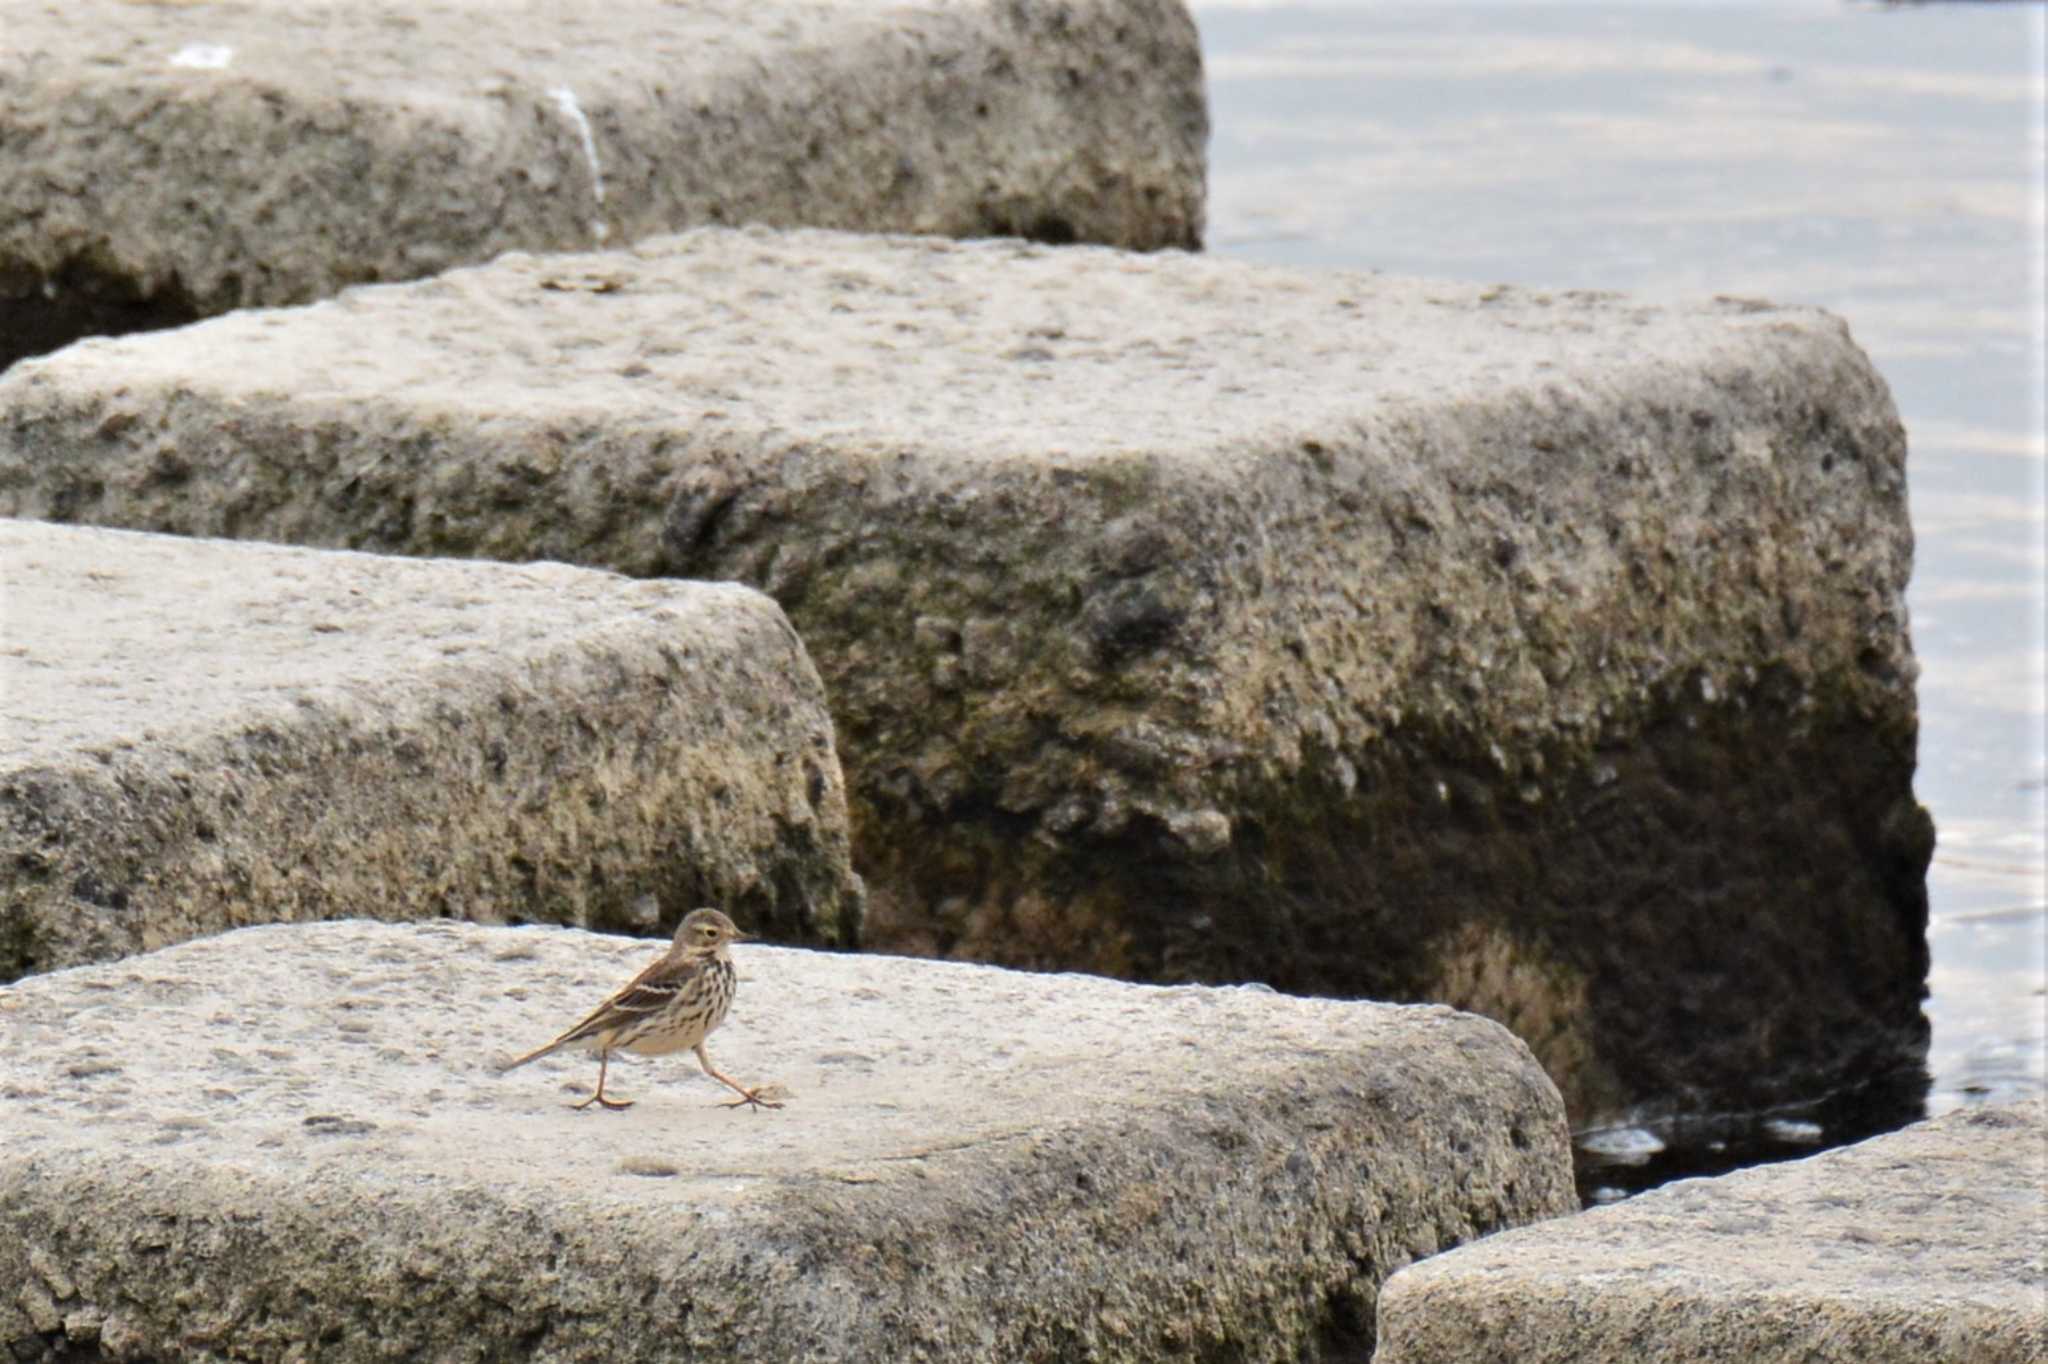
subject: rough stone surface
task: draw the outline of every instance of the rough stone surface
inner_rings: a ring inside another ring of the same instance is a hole
[[[768,933],[817,940],[853,935],[862,900],[849,863],[844,790],[819,679],[786,620],[770,600],[741,586],[632,581],[579,568],[416,561],[0,521],[0,978],[125,954],[242,924],[341,916],[566,922],[653,931],[706,899],[731,906]]]
[[[1378,1364],[1462,1364],[1486,1360],[1634,1364],[1926,1364],[2037,1364],[2048,1357],[2048,1127],[2041,1104],[1963,1110],[1900,1132],[1797,1162],[1675,1184],[1584,1215],[1492,1238],[1403,1270],[1380,1296]]]
[[[1883,383],[1834,317],[1730,299],[1686,306],[1087,249],[705,230],[588,258],[512,259],[419,285],[360,290],[308,312],[240,314],[173,336],[84,344],[0,378],[0,508],[15,514],[429,554],[556,558],[643,573],[743,579],[778,598],[817,659],[834,707],[874,945],[1165,980],[1262,980],[1288,991],[1450,1001],[1509,1022],[1547,1064],[1582,1122],[1641,1108],[1754,1109],[1921,1068],[1928,818],[1912,796],[1916,676],[1902,599],[1911,559],[1902,431]]]
[[[26,1361],[61,1353],[65,1321],[89,1322],[108,1357],[366,1360],[972,1359],[1065,1360],[1360,1358],[1369,1345],[1378,1283],[1417,1256],[1574,1206],[1560,1098],[1525,1047],[1492,1022],[1448,1010],[1297,999],[1251,989],[1161,988],[960,964],[743,946],[735,1014],[709,1048],[727,1074],[786,1091],[781,1111],[729,1112],[689,1056],[615,1066],[609,1087],[637,1102],[625,1113],[568,1110],[596,1076],[594,1060],[570,1056],[499,1075],[510,1050],[546,1040],[650,959],[650,944],[560,929],[349,923],[252,928],[129,961],[28,979],[0,991],[0,1280],[0,1341]]]
[[[131,330],[247,306],[307,302],[359,281],[415,278],[512,250],[572,250],[705,223],[761,223],[1110,243],[1141,248],[1200,244],[1207,117],[1197,34],[1181,0],[918,0],[886,5],[773,0],[323,0],[246,0],[236,5],[4,0],[0,12],[0,366],[93,332]]]

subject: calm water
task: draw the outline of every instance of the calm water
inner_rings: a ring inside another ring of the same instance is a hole
[[[1909,607],[1922,673],[1919,796],[1935,813],[1941,839],[1931,874],[1932,1110],[2043,1093],[2048,1047],[2048,876],[2044,505],[2042,209],[2044,9],[2038,5],[1875,6],[1818,0],[1769,6],[1447,6],[1197,1],[1212,99],[1210,250],[1263,261],[1666,295],[1738,294],[1823,306],[1844,316],[1891,386],[1910,436],[1910,499],[1918,547]],[[1731,1161],[1794,1153],[1829,1140],[1820,1125],[1783,1120],[1734,1126],[1712,1139]],[[1621,1167],[1655,1168],[1647,1133],[1594,1138]]]

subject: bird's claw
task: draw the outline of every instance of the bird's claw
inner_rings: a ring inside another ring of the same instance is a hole
[[[724,1108],[735,1109],[745,1106],[760,1108],[780,1109],[784,1106],[780,1101],[762,1097],[758,1090],[743,1091],[740,1098],[723,1102],[717,1105]]]
[[[633,1106],[635,1101],[610,1099],[598,1094],[594,1094],[581,1102],[569,1106],[575,1111],[582,1111],[594,1103],[610,1111],[622,1111]]]

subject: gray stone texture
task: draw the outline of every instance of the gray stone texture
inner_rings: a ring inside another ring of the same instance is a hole
[[[885,6],[761,0],[428,0],[249,0],[234,5],[8,0],[0,27],[0,367],[86,334],[160,326],[238,307],[309,302],[357,282],[416,278],[513,250],[580,249],[715,222],[1108,242],[1138,248],[1199,245],[1203,221],[1206,108],[1197,31],[1180,0],[914,0]]]
[[[1378,1364],[1464,1364],[1500,1360],[1553,1364],[2035,1364],[2048,1358],[2048,1128],[2041,1103],[1968,1110],[1809,1159],[1672,1185],[1572,1218],[1495,1237],[1411,1267],[1390,1280],[1380,1298]]]
[[[704,230],[605,255],[504,261],[418,285],[360,290],[312,311],[239,314],[172,336],[83,344],[0,378],[0,508],[13,514],[426,554],[568,559],[632,573],[747,580],[779,599],[819,663],[834,709],[875,946],[1162,980],[1263,980],[1287,991],[1449,1001],[1502,1019],[1532,1043],[1585,1123],[1637,1108],[1759,1108],[1882,1075],[1921,1075],[1927,816],[1911,795],[1917,717],[1903,593],[1911,562],[1902,432],[1885,386],[1835,317],[1734,299],[1684,305],[1340,273],[1298,274],[1179,254]]]
[[[830,941],[854,936],[862,893],[850,867],[844,788],[818,676],[775,603],[742,586],[634,581],[581,568],[417,561],[0,520],[0,979],[144,950],[238,925],[342,916],[564,922],[650,931],[713,899],[781,937]]]
[[[709,1041],[714,1062],[746,1083],[779,1086],[785,1109],[735,1113],[688,1056],[617,1064],[608,1087],[637,1102],[626,1113],[569,1110],[596,1077],[590,1057],[559,1057],[500,1075],[505,1056],[548,1039],[650,959],[654,945],[560,929],[346,923],[251,928],[122,962],[27,979],[0,993],[0,1285],[0,1346],[31,1362],[84,1340],[112,1359],[753,1360],[1285,1360],[1369,1349],[1377,1285],[1414,1258],[1574,1206],[1560,1098],[1526,1048],[1494,1023],[1448,1010],[1289,998],[1256,989],[1161,988],[952,963],[743,946],[734,1016]]]

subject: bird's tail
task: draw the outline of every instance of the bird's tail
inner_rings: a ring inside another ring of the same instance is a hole
[[[500,1065],[500,1073],[504,1073],[550,1054],[560,1049],[569,1039],[561,1038],[517,1058]]]

